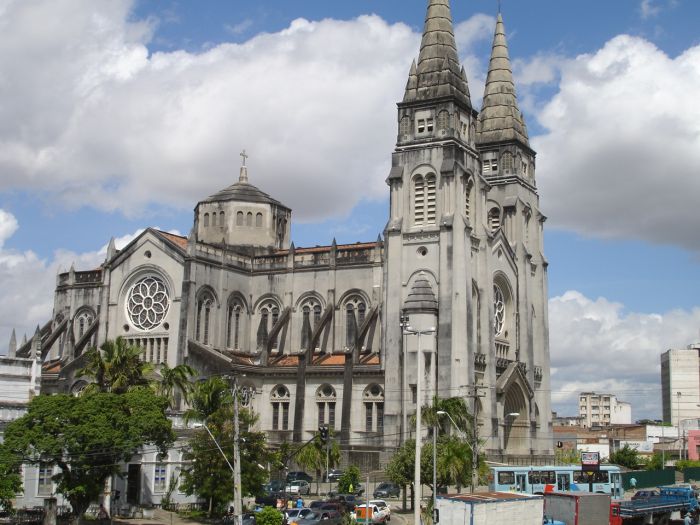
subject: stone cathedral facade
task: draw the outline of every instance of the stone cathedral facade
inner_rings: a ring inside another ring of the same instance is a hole
[[[535,157],[517,101],[502,18],[497,22],[483,102],[480,112],[472,104],[467,77],[459,62],[448,0],[430,0],[418,59],[411,65],[404,97],[398,104],[397,140],[387,181],[391,203],[384,233],[374,242],[305,248],[294,246],[290,239],[291,209],[253,185],[244,158],[238,182],[196,203],[192,231],[186,238],[149,228],[121,251],[111,242],[102,267],[86,271],[71,270],[57,277],[53,317],[26,342],[10,344],[10,354],[44,360],[43,392],[75,392],[84,386],[85,378],[75,377],[88,347],[121,336],[144,348],[144,358],[157,365],[189,363],[204,377],[216,374],[238,374],[240,383],[255,392],[250,401],[272,443],[309,440],[320,425],[329,425],[349,459],[374,467],[412,433],[410,416],[433,396],[463,396],[476,415],[484,450],[491,456],[552,455],[547,304],[547,262],[543,253],[543,224],[536,184]],[[423,399],[417,397],[418,374],[423,374]],[[416,370],[419,343],[426,367]],[[405,333],[402,324],[414,331],[425,331],[421,336]]]

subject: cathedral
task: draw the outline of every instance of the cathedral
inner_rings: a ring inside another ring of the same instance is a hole
[[[417,406],[438,397],[463,397],[476,417],[482,449],[490,458],[552,456],[547,301],[547,261],[543,252],[543,224],[536,183],[535,156],[517,100],[503,21],[498,15],[481,111],[472,105],[467,76],[459,61],[448,0],[429,0],[419,56],[410,66],[404,97],[397,105],[397,139],[386,181],[389,193],[388,221],[377,241],[298,248],[290,239],[292,209],[255,186],[255,173],[248,171],[244,153],[238,181],[195,204],[192,232],[184,237],[149,228],[120,251],[111,242],[102,266],[84,271],[73,268],[57,277],[52,318],[26,342],[10,344],[10,356],[35,357],[43,362],[41,392],[78,392],[86,381],[77,375],[89,347],[120,336],[144,348],[143,358],[157,366],[188,363],[203,377],[232,374],[253,394],[244,400],[260,417],[258,424],[273,444],[307,441],[321,425],[328,425],[347,460],[374,469],[415,432],[410,423]]]

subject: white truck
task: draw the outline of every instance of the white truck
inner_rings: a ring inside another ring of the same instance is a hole
[[[542,496],[522,494],[507,492],[486,492],[482,493],[466,494],[442,496],[437,498],[437,508],[439,512],[439,524],[445,524],[500,525],[542,525],[544,501]]]

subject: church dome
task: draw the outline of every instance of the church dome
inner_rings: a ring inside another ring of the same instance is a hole
[[[250,183],[238,181],[203,200],[202,202],[223,202],[232,201],[258,203],[271,204],[278,206],[286,207],[279,201],[269,196],[269,195]]]

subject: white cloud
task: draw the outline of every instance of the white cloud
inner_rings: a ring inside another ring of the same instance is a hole
[[[691,48],[675,58],[670,57],[645,39],[623,35],[613,39],[597,52],[563,62],[558,92],[538,114],[538,119],[548,132],[533,139],[533,146],[538,152],[538,180],[545,212],[551,218],[548,224],[590,235],[611,238],[636,238],[658,243],[674,244],[693,250],[700,250],[700,239],[697,235],[700,219],[697,213],[697,197],[700,193],[700,105],[696,104],[695,95],[700,89],[700,46]]]
[[[401,99],[411,61],[417,54],[421,36],[402,23],[391,25],[374,15],[348,21],[326,20],[315,22],[297,19],[281,32],[260,34],[241,44],[221,44],[201,53],[178,51],[149,54],[147,45],[152,35],[151,21],[133,23],[129,17],[132,0],[33,0],[10,2],[0,14],[0,64],[5,80],[0,85],[0,100],[13,103],[0,106],[0,189],[40,189],[75,207],[87,205],[137,216],[152,202],[184,208],[237,180],[241,149],[249,151],[250,181],[295,209],[295,220],[316,220],[344,215],[361,199],[385,199],[385,181],[396,136],[396,102]],[[457,26],[463,45],[488,36],[485,30],[492,19],[479,15]],[[466,62],[476,62],[465,52]]]
[[[691,311],[674,310],[660,314],[626,312],[623,305],[601,298],[593,300],[573,290],[549,300],[550,345],[552,372],[552,399],[554,409],[563,415],[577,415],[577,394],[582,391],[601,391],[616,394],[618,399],[632,403],[633,418],[652,417],[661,417],[660,354],[670,348],[683,348],[690,343],[699,341],[700,307]]]
[[[18,227],[17,219],[10,213],[0,209],[0,250],[3,246],[4,242],[14,234]]]
[[[655,0],[642,0],[640,6],[640,13],[642,18],[645,19],[651,18],[656,16],[661,12],[661,7],[655,3]]]
[[[24,334],[32,336],[37,325],[42,325],[51,318],[53,306],[53,293],[56,283],[57,272],[67,271],[73,264],[77,270],[85,270],[98,267],[106,258],[107,244],[94,251],[78,253],[67,250],[56,250],[51,258],[42,259],[35,252],[3,249],[0,242],[0,288],[3,292],[0,308],[0,354],[5,354],[12,329],[17,331],[18,345]],[[18,227],[16,219],[9,213],[0,208],[0,241],[3,237],[3,224],[9,224],[13,227],[5,231],[14,231]],[[116,249],[121,249],[143,232],[141,230],[115,238]],[[5,241],[11,236],[11,232],[5,237]],[[176,230],[170,233],[179,234]]]

